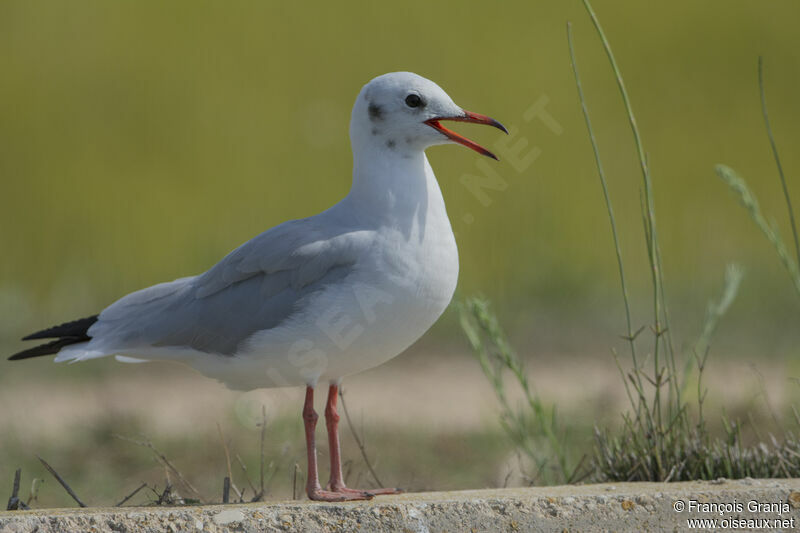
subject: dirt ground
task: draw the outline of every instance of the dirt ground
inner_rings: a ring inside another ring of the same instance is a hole
[[[302,388],[268,389],[245,393],[233,391],[180,365],[159,363],[126,365],[104,360],[109,370],[98,378],[84,377],[78,385],[70,376],[71,367],[64,367],[63,377],[49,370],[47,379],[37,380],[20,366],[7,369],[0,390],[0,405],[24,406],[25,417],[14,409],[0,409],[0,432],[24,433],[41,438],[49,438],[77,425],[86,425],[99,418],[146,418],[152,432],[168,435],[194,431],[198,422],[227,419],[232,409],[241,425],[253,425],[261,419],[261,405],[266,407],[269,419],[300,413],[304,393]],[[476,361],[468,353],[453,351],[431,351],[429,346],[408,352],[382,366],[345,379],[343,384],[349,408],[365,423],[393,427],[435,428],[443,431],[472,429],[495,423],[498,406],[490,386]],[[613,419],[627,407],[627,401],[618,371],[609,353],[578,357],[547,355],[527,362],[530,380],[541,397],[565,414],[582,414]],[[800,388],[793,378],[794,369],[787,363],[776,361],[758,361],[738,360],[710,362],[704,378],[710,405],[778,410],[800,397]],[[325,387],[319,387],[317,394],[318,410],[324,399]],[[21,379],[14,379],[11,371],[21,371]],[[511,388],[512,398],[518,397],[518,390]],[[687,394],[696,394],[696,388],[692,385]]]
[[[259,429],[262,405],[268,417],[267,459],[276,464],[271,498],[291,498],[293,484],[301,483],[305,463],[300,413],[304,391],[299,388],[236,392],[183,366],[157,363],[125,365],[111,361],[92,362],[90,368],[73,365],[58,366],[44,360],[5,367],[0,383],[0,439],[0,482],[9,484],[15,469],[22,466],[24,493],[34,477],[49,479],[35,455],[46,457],[94,505],[111,505],[138,485],[163,486],[166,474],[148,451],[113,437],[144,435],[158,445],[200,489],[210,502],[217,501],[225,470],[217,423],[234,454],[241,454],[251,473],[259,467]],[[464,350],[423,344],[384,365],[344,380],[345,400],[357,431],[367,440],[367,449],[385,483],[415,490],[452,490],[526,484],[519,461],[498,420],[498,403],[476,360]],[[578,440],[589,450],[593,426],[615,427],[629,404],[611,355],[603,353],[578,357],[551,354],[526,361],[531,382],[546,405],[555,405],[567,437]],[[704,378],[708,393],[705,409],[712,426],[719,423],[723,413],[731,419],[756,420],[765,435],[791,422],[791,406],[800,402],[800,388],[792,378],[800,373],[790,362],[716,358],[710,361]],[[343,431],[343,454],[353,484],[374,486],[347,425]],[[42,507],[73,505],[68,496],[51,479],[43,485],[40,503]],[[327,475],[327,448],[322,426],[318,428],[322,475]],[[518,389],[510,387],[511,404],[521,403]],[[239,469],[233,475],[240,487],[247,484]],[[321,412],[326,390],[318,392],[317,409]],[[142,492],[135,503],[141,504],[153,499]],[[689,385],[687,395],[696,395],[696,384]],[[300,481],[294,476],[296,462]]]

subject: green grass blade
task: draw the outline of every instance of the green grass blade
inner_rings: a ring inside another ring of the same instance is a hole
[[[800,241],[798,238],[798,232],[793,209],[785,177],[776,144],[770,122],[767,108],[763,75],[763,58],[759,55],[758,64],[758,78],[762,112],[768,136],[780,178],[783,192],[786,202],[793,236],[796,255],[798,265],[800,265]]]
[[[592,149],[610,223],[612,236],[616,257],[624,305],[627,329],[627,339],[629,343],[634,366],[638,367],[634,334],[631,315],[630,302],[617,226],[606,178],[592,124],[583,90],[574,50],[571,23],[567,23],[567,37],[571,63],[575,79],[576,86]],[[641,377],[639,376],[639,386],[641,387]]]

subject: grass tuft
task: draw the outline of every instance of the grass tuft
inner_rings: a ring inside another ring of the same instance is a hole
[[[748,446],[743,444],[739,425],[725,423],[725,437],[709,440],[708,435],[701,429],[695,429],[688,432],[674,432],[670,434],[675,438],[671,455],[665,458],[670,466],[669,474],[663,481],[713,480],[721,478],[738,479],[747,477],[758,478],[794,478],[800,476],[800,441],[792,432],[786,432],[781,441],[772,436],[769,441]],[[614,436],[596,429],[597,455],[597,479],[605,481],[649,481],[658,480],[652,475],[658,469],[652,454],[642,453],[641,444],[623,436]]]
[[[460,323],[485,375],[489,381],[500,404],[500,422],[507,435],[534,465],[535,473],[525,475],[535,483],[545,484],[568,483],[576,480],[584,474],[581,470],[582,460],[575,463],[571,461],[565,441],[567,437],[559,427],[555,406],[544,403],[530,384],[523,363],[511,347],[505,334],[486,300],[473,297],[461,303],[459,307]],[[510,374],[511,380],[521,389],[524,396],[524,404],[519,409],[511,405],[508,395],[509,383],[507,378]]]
[[[726,267],[721,296],[709,304],[699,337],[683,355],[684,363],[679,371],[670,325],[656,218],[652,180],[639,130],[623,79],[609,42],[589,1],[582,0],[609,60],[628,118],[642,175],[642,221],[651,280],[652,323],[634,329],[619,236],[607,180],[582,85],[574,48],[571,25],[567,24],[567,40],[578,95],[593,152],[610,224],[625,313],[630,364],[623,364],[616,351],[612,350],[630,405],[630,411],[622,414],[622,429],[595,428],[594,447],[587,450],[584,444],[571,442],[557,425],[554,406],[547,406],[532,390],[519,359],[513,351],[485,300],[471,299],[462,305],[460,322],[501,405],[501,423],[513,442],[542,469],[548,464],[548,454],[556,459],[558,476],[549,480],[570,482],[580,466],[568,466],[567,458],[589,453],[593,458],[587,471],[597,481],[677,481],[681,480],[753,477],[795,477],[800,475],[800,442],[789,430],[779,439],[771,437],[768,443],[744,444],[739,424],[722,418],[723,434],[712,435],[708,429],[703,408],[707,393],[702,382],[713,336],[721,319],[735,300],[743,275],[742,267],[732,264]],[[757,225],[772,243],[800,293],[800,272],[775,228],[766,222],[756,199],[743,180],[730,168],[720,165],[716,172],[735,192]],[[760,66],[759,74],[764,115],[787,201],[799,262],[800,252],[791,204],[767,115]],[[528,404],[521,410],[512,409],[508,401],[506,371],[524,392]],[[697,395],[689,402],[687,389],[696,369]],[[648,337],[650,341],[645,357],[641,357],[641,349]],[[647,330],[653,335],[639,335]]]
[[[723,422],[726,434],[723,438],[713,438],[707,429],[703,408],[707,392],[703,387],[702,379],[707,360],[711,339],[719,321],[734,300],[742,278],[742,271],[737,265],[727,265],[722,293],[718,301],[709,303],[701,334],[694,346],[694,358],[688,359],[681,377],[681,391],[685,390],[694,367],[698,371],[696,404],[684,403],[674,406],[678,413],[664,426],[655,426],[651,432],[634,417],[653,412],[652,394],[637,388],[638,400],[632,401],[633,412],[638,414],[623,413],[623,429],[619,432],[595,428],[594,475],[598,481],[675,481],[724,477],[739,477],[728,473],[748,470],[748,464],[735,462],[732,458],[743,459],[757,453],[742,446],[737,426]],[[619,366],[622,377],[634,383],[635,368],[626,374]],[[677,380],[680,376],[668,375],[666,379]],[[729,457],[729,462],[721,461],[720,457]],[[653,381],[648,378],[648,383],[654,387]]]

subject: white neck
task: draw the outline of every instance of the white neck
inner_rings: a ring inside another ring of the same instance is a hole
[[[349,196],[363,208],[377,215],[383,214],[404,217],[416,211],[420,203],[426,202],[428,190],[428,179],[435,179],[423,151],[402,155],[388,149],[377,147],[377,149],[361,152],[354,150],[353,180]]]
[[[352,187],[345,201],[358,217],[366,222],[380,226],[388,226],[398,229],[408,236],[414,226],[423,230],[430,216],[440,219],[447,216],[438,183],[423,150],[415,147],[398,146],[388,147],[385,140],[377,136],[362,137],[352,136],[354,165]]]

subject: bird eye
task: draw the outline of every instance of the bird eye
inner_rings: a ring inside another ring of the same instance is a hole
[[[422,104],[422,100],[420,96],[412,93],[405,98],[405,102],[408,107],[414,108],[418,107]]]

